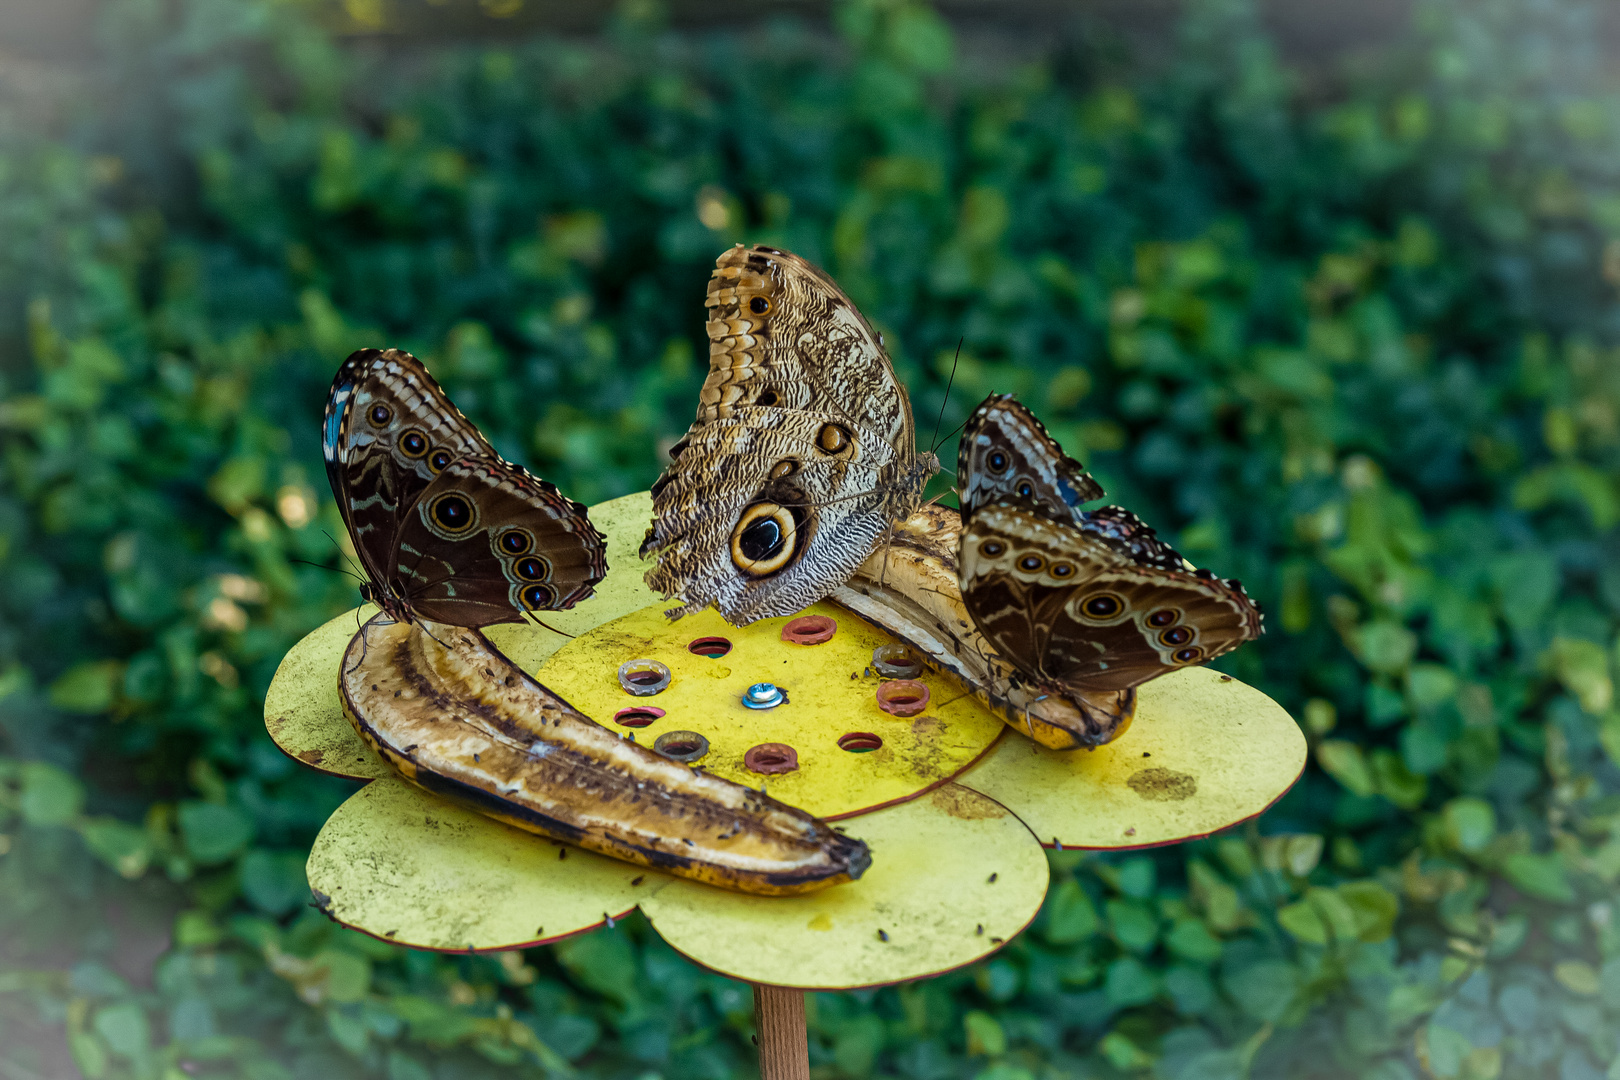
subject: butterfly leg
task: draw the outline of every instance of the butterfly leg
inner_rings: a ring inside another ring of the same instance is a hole
[[[361,636],[362,644],[362,652],[355,665],[345,672],[345,676],[352,674],[364,661],[369,650],[369,637],[365,631],[368,624],[362,625],[357,625],[357,633]],[[357,624],[359,624],[359,609],[356,609],[357,619]]]

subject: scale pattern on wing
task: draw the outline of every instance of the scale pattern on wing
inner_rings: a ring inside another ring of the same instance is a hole
[[[1261,634],[1261,614],[1238,583],[1209,574],[1140,563],[1091,531],[1048,519],[1033,506],[1002,502],[983,507],[963,525],[958,567],[964,603],[983,635],[999,653],[1037,685],[1084,690],[1125,690],[1178,667],[1200,664]]]
[[[361,592],[399,622],[425,618],[470,627],[521,619],[523,611],[568,607],[586,597],[605,572],[605,542],[590,523],[584,507],[561,496],[553,486],[502,460],[414,357],[401,351],[366,349],[352,354],[340,368],[329,394],[323,427],[323,454],[334,493],[369,580]]]
[[[329,394],[323,428],[323,455],[333,491],[367,573],[378,583],[387,579],[394,538],[418,495],[452,462],[468,456],[495,456],[495,451],[466,417],[450,401],[418,359],[400,350],[362,349],[350,355],[338,371]]]
[[[876,333],[826,274],[793,254],[770,248],[737,246],[720,257],[708,287],[710,367],[693,425],[671,451],[672,463],[654,487],[654,520],[640,551],[659,560],[646,576],[650,587],[679,602],[670,615],[677,617],[714,603],[734,625],[797,611],[840,585],[868,555],[891,523],[910,514],[938,463],[931,455],[916,455],[910,404]],[[761,517],[774,520],[778,544],[765,543],[771,528]]]
[[[973,412],[965,426],[959,445],[958,472],[960,510],[964,519],[983,506],[1001,499],[1022,499],[1053,520],[1080,522],[1084,514],[1080,504],[1104,497],[1105,492],[1079,462],[1067,456],[1038,419],[1010,395],[991,395]]]
[[[605,540],[589,521],[584,506],[560,494],[556,487],[495,456],[468,458],[452,463],[425,489],[399,531],[394,558],[400,590],[418,618],[470,627],[521,621],[523,611],[567,609],[588,596],[606,573]]]

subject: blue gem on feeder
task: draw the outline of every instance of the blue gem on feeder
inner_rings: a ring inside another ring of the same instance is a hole
[[[742,696],[742,704],[751,709],[761,710],[774,708],[786,701],[786,695],[780,688],[769,682],[762,682],[751,685]]]

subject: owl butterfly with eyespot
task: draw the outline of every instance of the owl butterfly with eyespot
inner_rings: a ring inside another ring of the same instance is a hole
[[[399,622],[425,620],[472,628],[523,620],[526,612],[568,608],[588,596],[606,573],[605,540],[592,525],[583,506],[561,495],[555,486],[502,459],[471,422],[460,413],[417,359],[403,351],[366,349],[353,353],[340,368],[329,393],[323,427],[323,450],[329,481],[367,577],[361,594]]]
[[[1262,615],[1238,582],[1195,569],[1133,514],[1116,506],[1084,512],[1072,496],[1101,490],[1061,449],[1027,410],[1008,395],[990,396],[971,417],[960,440],[959,480],[966,494],[957,568],[964,603],[985,639],[1032,684],[1058,692],[1124,692],[1168,671],[1205,662],[1261,635]]]
[[[928,478],[940,467],[934,454],[918,454],[909,400],[876,333],[829,276],[805,260],[779,248],[738,246],[720,256],[708,287],[710,368],[695,421],[671,450],[672,463],[653,487],[654,520],[640,551],[658,561],[645,577],[650,587],[680,604],[667,613],[677,618],[713,603],[733,626],[797,612],[846,582],[893,526],[914,512]]]

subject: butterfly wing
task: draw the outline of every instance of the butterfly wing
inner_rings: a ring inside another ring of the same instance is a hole
[[[1145,525],[1120,508],[1110,508],[1108,528],[1086,528],[1051,520],[1033,506],[1002,502],[984,506],[964,524],[959,550],[959,572],[964,604],[990,644],[1034,684],[1076,690],[1124,690],[1180,667],[1200,664],[1261,635],[1261,615],[1238,582],[1180,568],[1186,564]],[[1132,545],[1144,553],[1143,561],[1133,556]]]
[[[454,461],[469,456],[496,456],[492,447],[452,403],[417,358],[398,350],[362,349],[350,355],[339,369],[328,396],[323,426],[323,454],[331,487],[365,570],[374,582],[383,583],[391,577],[390,560],[402,521],[420,494]]]
[[[714,603],[734,626],[797,611],[835,589],[860,565],[892,522],[910,515],[938,461],[917,454],[910,403],[877,334],[827,275],[798,256],[772,248],[738,246],[720,257],[709,285],[711,364],[694,424],[671,451],[672,463],[654,487],[654,522],[640,551],[659,560],[646,576],[649,586],[680,603],[669,613],[676,617]]]
[[[959,497],[962,515],[967,518],[982,506],[1003,499],[1020,499],[1055,521],[1079,521],[1082,503],[1104,497],[1104,490],[1079,462],[1066,455],[1041,422],[1010,395],[990,395],[970,416],[960,440],[958,458]]]
[[[606,572],[605,540],[588,519],[586,508],[521,468],[492,455],[463,458],[444,468],[423,490],[400,525],[394,554],[396,589],[416,615],[427,620],[468,627],[522,621],[523,611],[564,609],[589,596]]]

